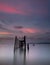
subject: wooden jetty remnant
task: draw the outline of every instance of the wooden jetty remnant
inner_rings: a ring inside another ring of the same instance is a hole
[[[15,50],[18,48],[22,49],[20,48],[23,48],[26,52],[26,36],[23,37],[23,39],[18,39],[16,35],[15,37],[15,41],[14,46],[14,52],[15,54]]]

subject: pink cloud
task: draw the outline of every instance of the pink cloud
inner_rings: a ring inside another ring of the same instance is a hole
[[[26,4],[27,3],[18,5],[15,7],[11,6],[4,3],[0,3],[0,12],[4,12],[12,14],[18,14],[25,15],[38,14],[47,14],[48,12],[48,10],[46,9],[41,9],[43,10],[39,9],[33,9],[30,7],[31,8],[27,8],[29,7],[29,3],[28,5]]]
[[[10,6],[6,5],[8,4],[0,3],[0,12],[3,12],[16,14],[21,14],[26,15],[27,13],[25,11],[16,9],[15,7]]]
[[[28,9],[27,7],[29,7],[25,4],[27,3],[23,4],[17,5],[14,7],[10,5],[8,5],[5,3],[0,3],[0,12],[3,12],[13,14],[19,14],[24,15],[28,15],[32,14],[33,10],[32,12],[32,9]]]
[[[24,27],[22,26],[14,26],[15,29],[22,29]]]
[[[30,28],[25,28],[21,29],[22,32],[27,33],[35,33],[39,32],[39,30]]]
[[[15,28],[15,30],[20,31],[24,33],[36,33],[41,31],[37,29],[27,28]]]

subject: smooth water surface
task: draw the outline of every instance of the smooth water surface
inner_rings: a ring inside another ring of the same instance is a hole
[[[42,44],[38,45],[40,44],[35,44],[35,46],[32,45],[34,44],[30,44],[29,47],[29,49],[27,49],[27,47],[25,52],[24,49],[19,49],[21,48],[17,49],[16,50],[14,54],[14,40],[0,40],[0,65],[35,65],[48,64],[50,63],[50,44]]]

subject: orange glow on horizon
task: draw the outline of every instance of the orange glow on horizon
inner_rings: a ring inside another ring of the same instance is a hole
[[[14,33],[6,32],[0,32],[0,35],[7,35],[12,34]]]

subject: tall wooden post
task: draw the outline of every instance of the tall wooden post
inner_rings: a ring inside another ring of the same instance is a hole
[[[26,36],[24,36],[24,48],[26,52]]]

